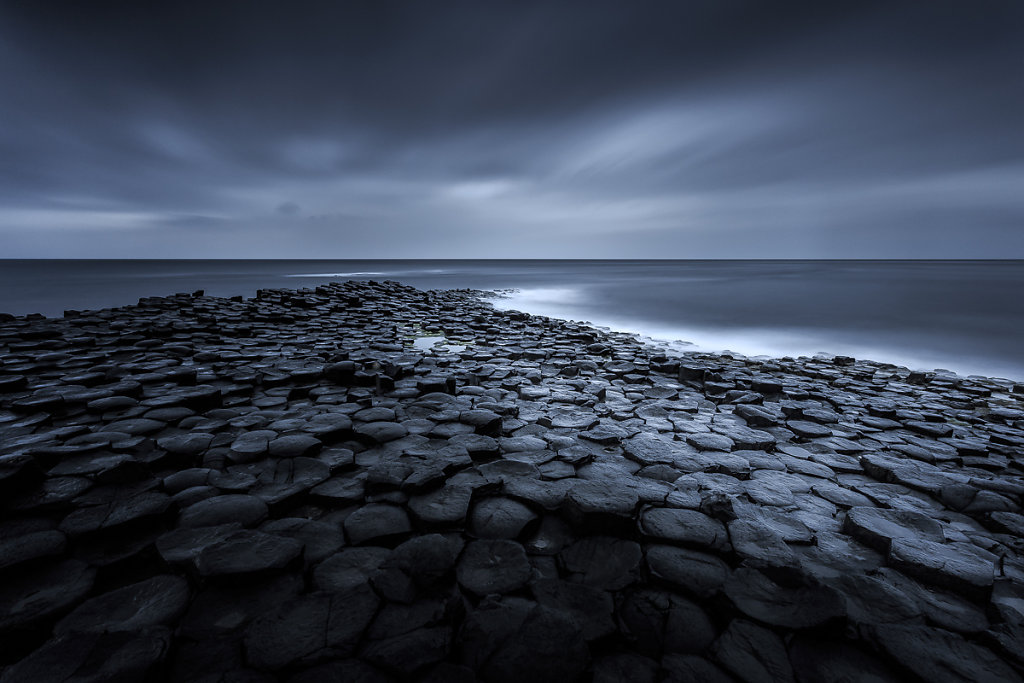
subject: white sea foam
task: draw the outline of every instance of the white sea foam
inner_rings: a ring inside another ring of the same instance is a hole
[[[971,358],[867,344],[846,339],[840,334],[823,334],[821,330],[794,328],[719,328],[664,325],[654,321],[629,318],[588,306],[584,290],[573,288],[533,288],[503,292],[503,297],[493,300],[493,305],[502,310],[518,310],[536,315],[580,321],[608,331],[635,335],[645,342],[664,347],[679,354],[692,352],[737,354],[748,357],[774,358],[825,355],[846,355],[924,371],[939,369],[948,370],[962,375],[1017,376],[1016,367],[998,365],[991,362],[977,363]]]
[[[347,277],[370,276],[380,276],[385,275],[388,273],[380,272],[341,272],[339,273],[307,273],[291,274],[285,275],[285,277],[294,278],[328,278]]]

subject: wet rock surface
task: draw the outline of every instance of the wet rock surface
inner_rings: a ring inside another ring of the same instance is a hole
[[[182,294],[104,311],[70,311],[61,319],[2,317],[0,336],[0,680],[423,681],[1021,681],[1024,670],[1024,396],[1008,381],[930,373],[848,358],[750,359],[737,356],[682,353],[576,323],[493,309],[485,293],[461,290],[425,292],[395,283],[347,282],[303,290],[267,290],[248,300]],[[455,347],[416,348],[413,339],[426,334],[446,337]]]

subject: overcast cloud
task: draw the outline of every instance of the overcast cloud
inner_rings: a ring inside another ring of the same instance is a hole
[[[250,2],[164,3],[0,2],[0,252],[7,257],[379,258],[544,257],[756,258],[965,257],[1024,258],[1024,7],[1020,0],[776,2],[725,0],[679,2]]]

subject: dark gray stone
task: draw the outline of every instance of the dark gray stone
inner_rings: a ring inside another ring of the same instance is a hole
[[[468,543],[458,563],[457,572],[458,581],[463,588],[478,596],[509,593],[523,587],[530,578],[531,568],[523,547],[514,541],[506,540],[479,540]]]
[[[713,549],[723,551],[729,549],[729,537],[725,527],[722,523],[698,511],[685,509],[665,508],[649,508],[642,513],[640,525],[642,530],[646,535],[668,541]]]
[[[646,561],[652,576],[670,584],[701,599],[710,598],[719,592],[729,576],[731,570],[724,561],[713,555],[693,550],[665,545],[648,545],[645,552]]]
[[[201,576],[210,578],[225,577],[237,577],[283,571],[302,554],[303,544],[300,540],[249,530],[241,530],[233,533],[222,540],[207,546],[200,552],[195,561],[196,569]]]
[[[562,550],[558,557],[566,572],[570,575],[570,579],[608,590],[617,590],[625,587],[638,580],[638,572],[642,556],[641,548],[636,542],[607,536],[589,536],[574,543]]]
[[[923,540],[941,543],[944,539],[941,525],[933,519],[921,513],[904,510],[895,510],[870,507],[853,507],[847,513],[844,523],[844,531],[863,543],[883,553],[887,553],[891,544],[894,539]]]
[[[385,541],[408,534],[412,530],[408,516],[404,509],[395,505],[379,504],[368,504],[351,514],[345,519],[344,526],[347,537],[352,544],[356,545],[373,541]]]
[[[514,539],[519,537],[527,526],[538,517],[531,509],[519,502],[508,498],[495,497],[482,499],[474,505],[470,516],[469,525],[470,532],[479,538],[498,539]]]
[[[182,578],[171,575],[161,575],[111,591],[86,601],[58,623],[53,631],[57,636],[72,632],[100,633],[121,631],[132,632],[141,631],[150,627],[172,625],[184,612],[190,596],[187,582]]]
[[[794,675],[783,640],[775,633],[763,627],[741,619],[734,619],[710,649],[714,658],[721,666],[735,675],[741,680],[752,683],[763,683],[794,682]]]
[[[348,657],[353,654],[361,636],[377,611],[379,600],[367,584],[341,593],[316,593],[299,596],[281,605],[269,613],[256,619],[247,629],[244,643],[247,662],[260,669],[279,670],[299,661],[312,658],[322,651]]]
[[[181,511],[178,524],[180,528],[192,528],[236,523],[249,527],[257,525],[267,517],[268,509],[266,503],[251,495],[230,494],[205,499],[186,508]]]

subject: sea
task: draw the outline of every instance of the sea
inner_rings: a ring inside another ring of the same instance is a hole
[[[465,288],[500,291],[497,307],[590,323],[600,327],[627,332],[685,351],[729,352],[751,357],[850,355],[923,370],[936,370],[1024,381],[1024,261],[764,260],[13,260],[0,260],[0,312],[61,316],[65,310],[99,309],[135,303],[139,298],[200,290],[212,296],[253,295],[260,288],[305,288],[336,280],[394,280],[424,289]]]

